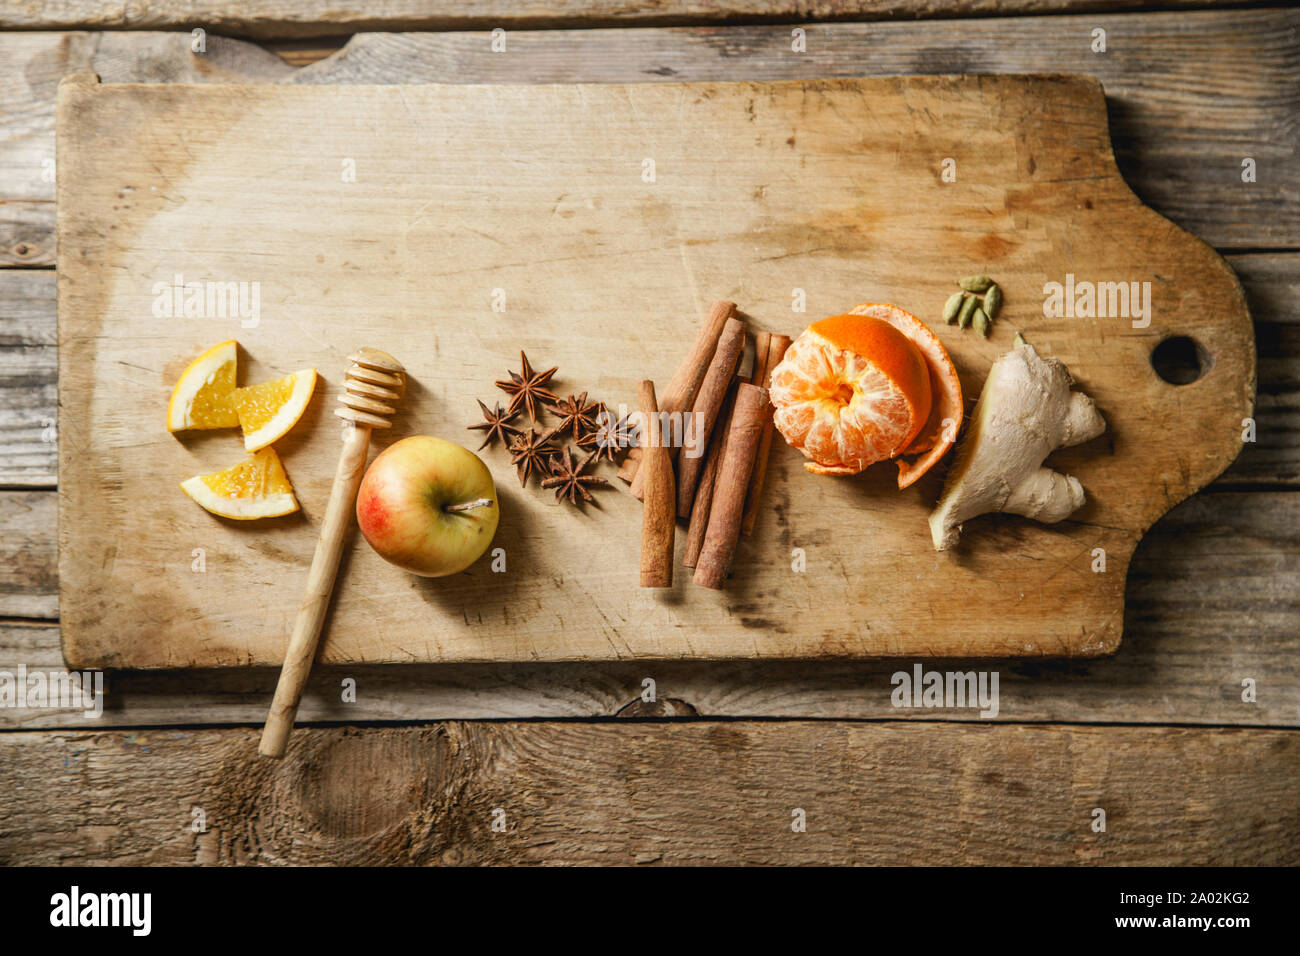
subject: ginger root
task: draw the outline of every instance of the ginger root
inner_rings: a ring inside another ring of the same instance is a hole
[[[1060,522],[1084,504],[1086,494],[1078,480],[1041,465],[1046,456],[1057,448],[1079,444],[1100,435],[1106,426],[1091,397],[1071,390],[1073,380],[1063,362],[1041,358],[1033,348],[1018,337],[1017,348],[998,359],[991,368],[939,500],[929,519],[934,547],[944,551],[957,543],[963,522],[978,515],[995,512],[1019,514],[1046,523]]]

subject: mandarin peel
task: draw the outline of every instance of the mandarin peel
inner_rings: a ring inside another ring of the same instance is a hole
[[[888,322],[907,336],[921,352],[929,368],[932,400],[930,415],[916,439],[894,460],[899,469],[898,488],[906,489],[933,468],[954,447],[964,414],[964,402],[959,376],[943,343],[927,325],[911,313],[890,304],[862,303],[850,310],[850,314],[871,316]]]

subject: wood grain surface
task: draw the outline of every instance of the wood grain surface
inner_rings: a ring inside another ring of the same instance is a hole
[[[1000,662],[1001,721],[1050,721],[1300,726],[1300,628],[1295,627],[1300,589],[1300,496],[1284,492],[1199,494],[1176,508],[1144,536],[1128,572],[1124,645],[1112,658],[1066,661]],[[315,669],[300,715],[303,722],[507,718],[609,717],[617,714],[971,720],[970,711],[896,710],[888,700],[898,662],[679,662],[629,663],[340,665]],[[106,711],[93,726],[147,726],[261,721],[276,678],[272,668],[110,674]],[[18,570],[0,589],[0,614],[53,608],[55,597],[53,494],[0,494],[0,564]],[[0,627],[0,666],[62,670],[58,626],[16,622]],[[86,727],[78,711],[2,708],[0,728]],[[343,680],[356,681],[356,702],[342,702]],[[1243,701],[1244,679],[1259,687],[1256,701]],[[654,681],[655,702],[642,701],[646,678]],[[967,669],[976,665],[954,662],[943,669]]]
[[[0,200],[0,268],[13,267],[36,267],[53,266],[55,262],[55,228],[52,204],[41,201]]]
[[[1001,720],[1256,725],[1240,734],[1167,728],[938,726],[924,717],[968,719],[960,713],[891,711],[877,693],[897,665],[847,662],[681,662],[352,666],[322,668],[304,706],[304,719],[328,722],[446,718],[736,715],[905,718],[909,723],[686,722],[689,740],[658,724],[504,724],[303,733],[282,775],[251,772],[256,730],[81,733],[88,727],[260,722],[275,676],[269,668],[111,674],[102,724],[56,709],[0,709],[0,729],[75,728],[74,732],[1,734],[0,861],[7,863],[191,862],[742,862],[1060,862],[1297,864],[1294,735],[1267,728],[1300,722],[1300,569],[1293,489],[1300,474],[1300,336],[1295,309],[1300,267],[1300,170],[1295,166],[1300,13],[1288,9],[1101,15],[1128,4],[1069,0],[1043,9],[1089,11],[1089,16],[806,26],[820,73],[1070,69],[1104,76],[1115,148],[1126,180],[1159,211],[1232,255],[1255,319],[1259,359],[1258,437],[1221,479],[1159,521],[1139,546],[1129,570],[1124,647],[1110,659],[1001,663]],[[54,264],[54,187],[41,166],[54,155],[54,89],[63,73],[91,70],[114,82],[292,81],[297,75],[257,46],[209,34],[205,56],[189,52],[190,23],[158,4],[111,8],[81,0],[58,5],[71,24],[86,15],[109,27],[137,27],[150,16],[171,33],[0,33],[0,92],[0,488],[54,487],[55,341],[54,275],[21,269]],[[789,25],[654,30],[510,32],[510,56],[487,56],[487,22],[479,33],[375,36],[276,45],[281,56],[323,82],[527,82],[530,73],[583,81],[787,77]],[[53,491],[0,493],[0,614],[50,619],[57,613]],[[201,8],[230,31],[323,35],[400,7],[213,5]],[[0,667],[62,668],[57,624],[0,619]],[[811,829],[795,843],[780,794],[802,791]],[[815,15],[889,16],[889,3],[816,9]],[[1262,154],[1259,183],[1239,184],[1240,156]],[[21,3],[0,10],[4,17],[50,17],[49,4]],[[1100,25],[1111,45],[1103,60],[1077,42]],[[1107,806],[1111,832],[1095,835],[1084,826],[1094,805]],[[481,810],[505,805],[510,830],[493,835]],[[919,0],[904,15],[953,16],[951,5]],[[1021,4],[981,0],[961,12],[1017,13]],[[458,4],[451,17],[499,12],[489,3]],[[339,680],[358,679],[357,703],[339,703]],[[1242,703],[1240,681],[1259,679],[1258,702]],[[644,677],[658,681],[658,702],[640,701]],[[555,2],[556,25],[577,26],[572,10]],[[188,830],[201,801],[210,832]]]
[[[1294,768],[1300,760],[1300,735],[1286,731],[864,723],[455,723],[414,729],[308,729],[298,734],[284,762],[257,761],[255,730],[0,734],[0,764],[25,786],[0,788],[0,863],[230,864],[993,864],[1296,865],[1300,812]],[[1107,814],[1104,834],[1091,829],[1098,807]],[[795,810],[804,810],[807,832],[792,831]],[[202,812],[203,832],[195,832],[196,809]]]
[[[1186,13],[1091,14],[1085,17],[1019,17],[953,21],[805,24],[807,49],[797,56],[791,49],[790,27],[758,25],[670,29],[552,30],[511,33],[506,54],[495,54],[482,33],[358,34],[335,53],[301,71],[257,45],[210,34],[203,54],[192,52],[189,33],[0,33],[0,58],[22,66],[0,76],[0,200],[49,201],[21,211],[28,226],[16,236],[0,231],[0,247],[44,248],[53,230],[54,183],[45,164],[54,158],[54,91],[62,74],[93,71],[105,82],[479,83],[676,81],[977,72],[990,73],[1078,72],[1099,76],[1107,89],[1111,126],[1122,174],[1147,204],[1220,249],[1300,248],[1300,168],[1286,160],[1300,149],[1292,117],[1300,86],[1300,10],[1261,9]],[[1259,163],[1256,183],[1241,183],[1241,161],[1248,155]],[[1110,42],[1104,54],[1091,51],[1093,29],[1106,29]],[[0,266],[22,258],[0,254]]]
[[[13,617],[50,618],[57,616],[57,555],[56,538],[57,502],[52,494],[29,491],[0,491],[0,525],[5,531],[0,537],[0,553],[5,558],[0,564],[0,614]]]
[[[238,334],[250,359],[246,382],[314,364],[327,375],[361,339],[394,351],[418,383],[396,433],[458,434],[520,346],[561,369],[564,387],[628,405],[639,377],[669,377],[710,300],[734,298],[768,330],[796,333],[807,319],[789,314],[791,289],[806,288],[813,318],[871,299],[936,313],[957,275],[988,270],[1008,289],[1008,304],[990,341],[939,325],[970,394],[1018,329],[1065,362],[1111,423],[1107,438],[1055,456],[1091,493],[1072,521],[1050,529],[1015,519],[973,521],[961,554],[936,556],[920,530],[939,486],[935,475],[900,495],[883,469],[846,483],[811,480],[788,447],[772,457],[771,516],[741,548],[727,592],[712,596],[682,584],[666,598],[635,588],[638,503],[617,493],[586,517],[515,497],[505,456],[486,456],[504,498],[502,529],[512,567],[496,575],[482,562],[452,582],[412,581],[357,542],[335,603],[322,658],[337,662],[662,658],[1091,655],[1113,652],[1122,628],[1122,572],[1142,530],[1235,458],[1254,397],[1254,340],[1239,285],[1221,258],[1136,201],[1113,167],[1101,88],[1087,79],[980,77],[662,86],[173,87],[65,82],[60,91],[61,616],[66,655],[74,666],[175,667],[274,662],[281,654],[338,441],[312,414],[281,447],[306,517],[252,526],[214,520],[173,490],[175,480],[230,464],[234,449],[212,434],[181,441],[147,426],[183,365],[213,341]],[[269,310],[257,328],[239,330],[238,317],[161,321],[150,312],[156,284],[186,271],[191,279],[259,281]],[[1043,317],[1042,282],[1067,278],[1151,282],[1151,323]],[[1187,387],[1162,383],[1149,364],[1152,347],[1170,335],[1191,335],[1209,355],[1206,375]],[[178,555],[207,549],[221,573],[195,575]],[[509,288],[513,304],[504,318],[489,309],[493,287]],[[958,184],[941,183],[938,165],[958,155]],[[699,142],[731,143],[723,170]],[[1113,574],[1091,574],[1095,548],[1104,548]],[[791,573],[794,548],[809,552],[810,574]],[[341,157],[358,167],[357,182],[340,184]],[[661,179],[643,182],[644,156],[652,155]]]
[[[0,389],[0,486],[52,487],[57,481],[57,332],[54,272],[24,271],[0,271]]]
[[[1148,6],[1147,0],[840,0],[812,4],[798,0],[561,0],[388,0],[381,4],[334,0],[187,0],[183,5],[156,0],[125,5],[113,0],[64,0],[56,4],[34,0],[14,0],[0,11],[0,27],[30,30],[98,29],[107,30],[193,29],[197,25],[211,31],[258,38],[317,37],[376,30],[491,30],[497,28],[590,27],[602,25],[709,23],[713,22],[902,19],[1138,9]],[[1167,0],[1161,5],[1173,8],[1240,5],[1250,0]]]
[[[1300,516],[1286,511],[1287,498],[1247,495],[1198,496],[1160,521],[1140,546],[1130,573],[1125,648],[1113,658],[1083,663],[1045,663],[1002,670],[1003,687],[1019,679],[1002,712],[1027,719],[1148,721],[1281,724],[1295,717],[1290,695],[1264,694],[1257,707],[1245,707],[1220,678],[1223,670],[1279,675],[1295,655],[1294,594],[1300,591],[1290,533]],[[378,667],[363,669],[358,704],[344,712],[335,701],[342,673],[330,668],[306,703],[308,720],[359,720],[602,715],[640,704],[641,667],[563,664]],[[1292,303],[1300,292],[1300,258],[1286,252],[1228,256],[1246,290],[1260,350],[1257,438],[1213,487],[1293,485],[1300,471],[1297,382],[1300,378],[1300,336]],[[2,484],[52,488],[57,470],[52,430],[39,425],[55,417],[54,274],[0,270],[1,322],[4,395],[0,416],[9,412]],[[53,143],[54,86],[64,70],[92,67],[109,79],[124,80],[204,78],[187,47],[171,34],[0,34],[0,56],[20,57],[28,83],[11,87],[1,105],[0,155],[13,167],[14,132],[35,123]],[[668,694],[705,714],[854,716],[868,714],[863,688],[887,676],[893,664],[664,664],[654,670]],[[116,726],[260,720],[274,678],[264,669],[245,672],[209,671],[114,675],[107,721]],[[14,544],[11,587],[0,592],[0,614],[53,618],[57,610],[53,492],[42,505],[20,496],[5,497],[0,548]],[[374,81],[407,78],[439,43],[420,37],[357,37],[372,44],[366,63]],[[0,629],[0,660],[58,669],[61,663],[57,626],[16,624]],[[81,720],[55,711],[2,710],[0,716],[11,727],[81,726]],[[1143,13],[1122,20],[1149,47],[1172,43],[1175,31],[1150,31]],[[1206,166],[1187,162],[1178,177],[1189,190],[1212,189]],[[1158,72],[1129,93],[1130,100],[1151,97],[1165,80]],[[1227,579],[1217,575],[1220,550],[1231,548],[1238,569]],[[261,58],[257,46],[224,40],[226,50]],[[53,234],[53,202],[36,201],[48,233]],[[1126,116],[1112,117],[1112,130],[1123,153]],[[1191,105],[1203,94],[1191,87],[1171,101]],[[1260,110],[1265,90],[1241,102],[1243,110]],[[39,363],[20,350],[31,340],[42,344]],[[1190,600],[1183,581],[1203,582]],[[22,559],[28,541],[34,560]]]
[[[0,298],[7,306],[0,313],[0,479],[0,486],[15,488],[54,488],[57,478],[57,350],[56,283],[54,271],[0,270]],[[1300,254],[1286,253],[1229,254],[1225,259],[1241,280],[1254,324],[1259,356],[1256,442],[1247,443],[1238,458],[1211,487],[1261,486],[1292,487],[1300,480],[1300,318],[1292,303],[1300,300]]]

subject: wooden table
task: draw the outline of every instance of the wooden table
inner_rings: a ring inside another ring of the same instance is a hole
[[[798,3],[752,0],[530,4],[521,15],[502,0],[388,2],[378,18],[359,3],[202,0],[179,12],[144,4],[123,23],[120,3],[80,0],[76,23],[24,3],[1,14],[0,49],[0,671],[60,669],[55,539],[56,399],[54,92],[62,74],[91,70],[108,82],[392,83],[750,79],[958,72],[1089,72],[1105,83],[1120,168],[1144,201],[1220,250],[1241,277],[1256,324],[1260,371],[1255,440],[1222,478],[1157,523],[1140,547],[1129,574],[1124,643],[1116,657],[1070,664],[1001,662],[1001,712],[991,721],[967,711],[895,710],[889,703],[896,663],[505,665],[322,668],[315,672],[289,759],[279,764],[255,759],[258,732],[276,676],[272,670],[109,674],[105,714],[95,721],[69,709],[0,709],[0,863],[484,863],[1300,863],[1300,286],[1300,11],[1184,1],[1181,12],[1126,12],[1138,3],[1083,0],[988,0],[977,18],[956,19],[944,0],[848,0],[829,23],[801,22]],[[492,29],[505,29],[506,51],[492,51]],[[1106,832],[1093,830],[1094,808],[1106,810]],[[792,51],[793,29],[804,30],[805,53]],[[806,832],[790,827],[796,809],[806,811]],[[1255,181],[1243,182],[1243,160],[1254,160]],[[190,30],[208,22],[200,53]]]

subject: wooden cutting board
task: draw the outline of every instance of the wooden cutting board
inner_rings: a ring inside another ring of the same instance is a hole
[[[1110,423],[1105,436],[1048,460],[1083,481],[1090,500],[1069,522],[1049,527],[1002,515],[971,520],[956,552],[933,551],[925,519],[942,486],[939,473],[900,493],[891,464],[840,481],[807,475],[796,452],[776,441],[760,526],[739,548],[732,579],[721,593],[695,587],[682,569],[667,593],[638,588],[639,505],[619,482],[582,514],[519,482],[499,448],[483,451],[501,493],[504,573],[483,561],[449,580],[416,579],[383,563],[358,536],[345,558],[321,657],[330,662],[764,658],[1088,656],[1113,652],[1121,639],[1127,564],[1144,528],[1224,469],[1239,451],[1255,392],[1253,333],[1238,281],[1213,250],[1142,205],[1116,172],[1100,83],[1085,77],[963,77],[702,84],[346,87],[102,85],[85,75],[64,81],[58,105],[61,623],[69,665],[143,668],[276,664],[285,649],[338,454],[338,425],[330,413],[348,352],[363,344],[391,351],[411,370],[411,388],[397,427],[375,444],[422,432],[476,445],[466,427],[524,348],[538,368],[558,364],[557,387],[633,406],[638,378],[667,382],[712,300],[734,299],[756,328],[796,334],[809,322],[865,301],[893,302],[930,321],[951,352],[972,405],[990,365],[1020,330],[1042,353],[1063,359]],[[244,457],[236,431],[168,435],[163,412],[175,378],[199,351],[229,337],[241,341],[241,384],[314,365],[327,379],[300,425],[277,446],[304,508],[300,515],[254,523],[226,522],[199,509],[176,484]],[[1150,282],[1151,319],[1044,316],[1044,284],[1074,282]],[[239,316],[157,317],[154,299],[180,275],[187,282],[247,282],[261,290],[257,325],[243,328]],[[1005,288],[1006,304],[989,340],[938,321],[956,278],[987,271]],[[1169,385],[1152,370],[1152,349],[1172,335],[1193,339],[1206,369],[1194,384]]]

